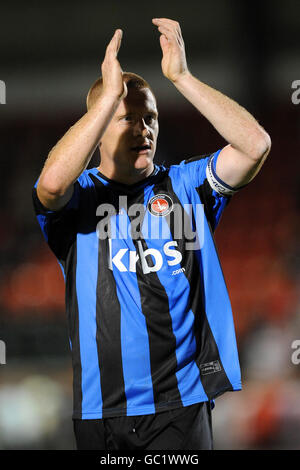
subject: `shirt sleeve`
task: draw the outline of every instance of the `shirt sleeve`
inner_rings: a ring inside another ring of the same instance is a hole
[[[193,190],[197,192],[204,207],[206,217],[213,231],[215,230],[220,220],[222,213],[234,194],[235,194],[246,185],[235,188],[232,187],[220,179],[216,173],[216,165],[217,159],[222,149],[219,149],[217,152],[207,155],[195,157],[185,160],[182,163],[185,168],[186,176],[187,176],[186,180]]]
[[[77,230],[78,215],[80,208],[80,201],[82,197],[83,188],[79,179],[74,183],[74,189],[72,197],[64,207],[56,211],[50,210],[42,204],[38,197],[36,187],[37,189],[38,179],[37,181],[32,189],[33,208],[44,237],[50,248],[58,259],[60,261],[65,261],[70,247],[74,241],[76,236]]]

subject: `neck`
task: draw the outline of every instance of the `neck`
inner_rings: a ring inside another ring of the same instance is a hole
[[[132,167],[121,169],[114,167],[107,166],[102,161],[97,169],[106,177],[117,182],[130,185],[138,182],[146,178],[154,171],[154,165],[152,161],[146,168],[137,169]]]

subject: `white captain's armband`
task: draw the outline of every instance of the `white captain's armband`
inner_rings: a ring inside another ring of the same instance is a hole
[[[228,185],[219,178],[216,173],[214,166],[214,158],[215,154],[213,154],[210,158],[207,165],[206,170],[206,176],[211,188],[221,195],[226,196],[231,196],[238,192],[239,187],[235,189]]]

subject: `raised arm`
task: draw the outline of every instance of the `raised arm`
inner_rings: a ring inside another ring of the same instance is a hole
[[[107,46],[105,56],[101,66],[103,81],[103,89],[100,97],[82,118],[77,121],[66,133],[51,150],[41,173],[37,187],[37,194],[43,205],[51,210],[59,210],[69,201],[73,193],[73,184],[88,165],[91,158],[120,102],[127,95],[127,88],[122,77],[122,71],[117,56],[120,47],[122,36],[122,30],[118,29]]]
[[[219,178],[232,187],[239,187],[251,181],[260,169],[270,151],[271,141],[269,136],[252,115],[234,101],[218,91],[203,83],[191,74],[187,66],[184,43],[179,23],[170,19],[161,18],[152,20],[161,34],[160,43],[163,52],[162,67],[163,73],[188,100],[206,117],[228,144],[220,153],[217,160],[216,171]]]

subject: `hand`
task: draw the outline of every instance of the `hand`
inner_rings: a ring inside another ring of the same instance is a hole
[[[179,23],[170,19],[162,18],[152,19],[153,24],[155,24],[161,34],[160,39],[160,43],[163,54],[162,62],[161,63],[164,76],[173,82],[175,82],[179,77],[188,73],[188,69],[186,61],[185,48]]]
[[[102,75],[103,81],[103,94],[107,95],[112,96],[121,100],[126,97],[127,93],[127,88],[126,84],[123,79],[122,69],[118,60],[117,56],[121,43],[123,33],[121,29],[117,29],[114,34],[111,40],[106,49],[105,57],[101,66]]]

